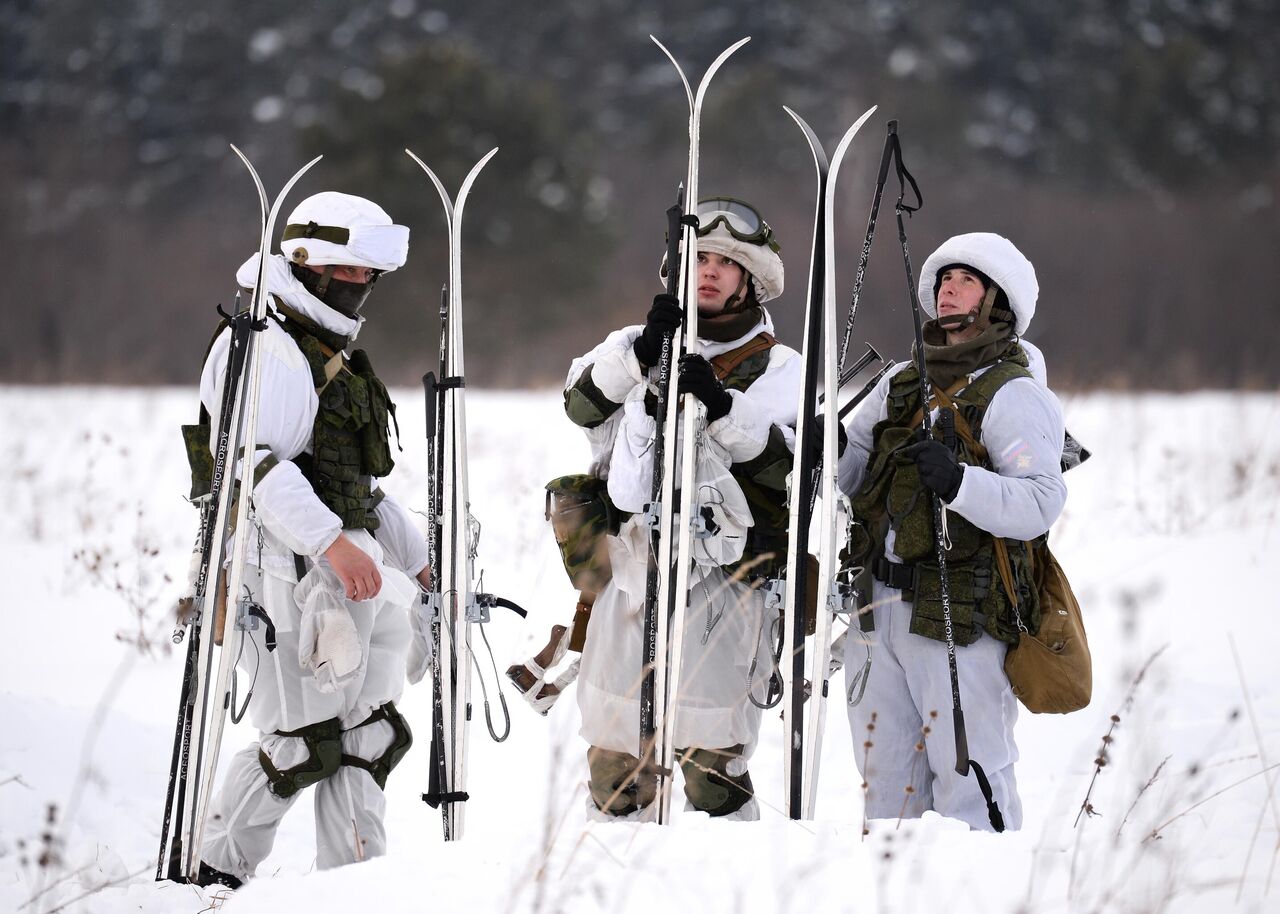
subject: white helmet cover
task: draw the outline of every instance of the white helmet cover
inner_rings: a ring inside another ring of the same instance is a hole
[[[954,236],[946,241],[928,257],[921,268],[918,287],[921,306],[932,317],[937,317],[934,289],[938,271],[951,264],[970,265],[987,276],[1006,294],[1015,317],[1017,334],[1024,335],[1028,329],[1035,312],[1039,288],[1033,265],[1008,239],[994,233],[978,232]]]
[[[382,208],[365,198],[329,190],[306,198],[294,209],[282,234],[281,251],[293,263],[312,265],[336,264],[369,267],[386,273],[403,266],[407,257],[409,231],[406,226],[396,225]]]
[[[767,245],[741,241],[733,236],[724,225],[719,224],[707,234],[696,239],[698,252],[716,253],[734,260],[751,276],[757,301],[762,304],[780,296],[784,288],[784,268],[780,255]],[[665,254],[660,267],[660,278],[665,280],[667,273]]]

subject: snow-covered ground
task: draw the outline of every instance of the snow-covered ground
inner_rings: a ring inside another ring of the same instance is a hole
[[[1068,476],[1072,496],[1052,542],[1084,605],[1096,670],[1093,705],[1064,719],[1023,716],[1018,725],[1026,828],[1009,836],[975,834],[942,818],[874,823],[866,836],[848,725],[837,703],[829,714],[817,821],[792,824],[781,815],[781,725],[772,711],[751,770],[765,810],[761,823],[721,824],[687,812],[672,827],[588,824],[584,812],[584,752],[571,699],[541,720],[513,695],[511,739],[494,745],[475,724],[467,839],[445,847],[436,814],[417,799],[426,782],[426,739],[420,739],[388,784],[390,854],[364,865],[316,874],[309,808],[299,803],[254,883],[232,896],[152,881],[181,669],[167,614],[194,530],[178,426],[195,418],[192,391],[0,388],[0,455],[8,481],[0,517],[4,626],[0,641],[0,912],[413,911],[638,911],[654,905],[710,911],[1279,911],[1280,802],[1270,791],[1280,764],[1280,610],[1271,551],[1280,548],[1280,396],[1217,394],[1182,396],[1093,395],[1065,400],[1069,427],[1097,456]],[[517,598],[532,611],[528,623],[504,617],[489,627],[499,669],[541,645],[551,623],[568,620],[574,600],[543,518],[543,482],[585,466],[585,444],[563,417],[557,393],[475,393],[470,398],[473,510],[484,526],[479,551],[488,590]],[[404,454],[388,488],[408,505],[423,502],[421,393],[398,391]],[[429,687],[409,689],[402,707],[423,735],[429,718]],[[228,732],[228,748],[247,743],[253,735],[241,726]],[[1104,768],[1094,763],[1117,714]],[[1093,814],[1076,817],[1087,797]]]

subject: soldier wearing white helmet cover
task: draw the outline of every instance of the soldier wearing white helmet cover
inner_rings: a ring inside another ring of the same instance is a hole
[[[674,736],[690,806],[714,816],[748,820],[759,816],[746,764],[757,742],[760,712],[772,666],[769,648],[773,618],[749,582],[785,559],[786,528],[785,485],[791,462],[801,368],[798,353],[774,340],[772,319],[763,305],[783,292],[783,267],[771,229],[747,203],[715,197],[699,204],[697,275],[698,334],[679,366],[679,388],[705,403],[707,427],[697,466],[699,500],[711,514],[713,535],[696,541]],[[607,495],[622,520],[607,542],[612,577],[595,598],[582,652],[578,696],[590,772],[590,813],[604,818],[637,815],[653,800],[651,778],[637,780],[642,629],[649,537],[643,514],[652,486],[656,370],[663,336],[680,325],[683,313],[674,295],[656,295],[644,324],[621,328],[571,366],[566,385],[566,412],[586,433],[592,447],[594,476],[607,481]]]
[[[330,191],[307,198],[293,211],[281,236],[282,255],[272,255],[263,273],[272,297],[268,326],[260,338],[261,390],[253,471],[253,507],[247,588],[273,621],[279,647],[268,653],[261,630],[248,632],[239,675],[253,682],[249,713],[260,739],[233,757],[209,814],[199,882],[239,886],[270,852],[277,825],[303,790],[314,785],[318,867],[327,868],[383,854],[385,848],[383,787],[388,774],[411,744],[410,729],[395,709],[407,672],[416,682],[430,663],[426,639],[409,611],[428,575],[426,545],[406,511],[382,493],[377,481],[393,468],[387,425],[393,408],[364,351],[344,352],[364,322],[360,310],[379,277],[405,264],[409,233],[370,200]],[[213,341],[201,379],[202,422],[216,429],[230,335],[223,331]],[[242,288],[257,281],[256,253],[236,273]],[[188,447],[199,448],[199,435],[191,435]]]
[[[1041,353],[1021,339],[1034,315],[1039,289],[1032,265],[1010,241],[992,233],[971,233],[950,238],[925,261],[918,280],[921,305],[932,318],[924,327],[926,369],[935,392],[928,406],[935,418],[935,438],[920,440],[920,381],[912,361],[887,374],[855,414],[848,428],[849,443],[840,460],[840,482],[862,527],[850,550],[873,577],[871,606],[861,615],[862,638],[848,638],[846,652],[853,743],[866,788],[866,815],[871,818],[919,817],[926,809],[965,821],[974,829],[991,829],[986,803],[974,779],[955,773],[952,698],[931,513],[931,491],[945,502],[951,613],[970,757],[983,765],[1007,828],[1019,828],[1023,818],[1014,775],[1016,702],[1003,668],[1005,652],[1023,627],[1035,632],[1040,620],[1024,544],[1046,535],[1067,497],[1061,467],[1065,435],[1061,407],[1047,385]],[[994,537],[1006,538],[1020,603],[1009,600],[994,553]],[[960,434],[946,442],[936,418],[940,405],[950,409]],[[869,672],[858,678],[870,656]]]

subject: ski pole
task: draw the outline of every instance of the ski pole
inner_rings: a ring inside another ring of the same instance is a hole
[[[888,125],[888,131],[882,153],[875,190],[852,292],[850,305],[840,350],[838,364],[843,367],[854,326],[858,304],[876,228],[878,213],[896,140],[897,120],[891,120]]]
[[[939,495],[931,491],[935,554],[939,571],[941,600],[952,698],[956,757],[955,772],[966,777],[970,770],[974,771],[987,804],[989,818],[994,831],[1004,831],[1003,818],[993,797],[989,782],[981,766],[969,757],[963,709],[961,701],[950,599],[950,581],[947,567],[943,504]],[[902,161],[896,121],[890,121],[888,143],[892,145],[892,152],[900,185],[895,211],[907,279],[913,319],[914,338],[913,357],[918,372],[922,410],[922,427],[926,439],[932,435],[932,419],[929,407],[930,392],[924,348],[922,314],[907,243],[904,214],[911,215],[924,205],[918,186]],[[913,207],[903,201],[909,184],[917,202]]]
[[[663,333],[658,365],[658,380],[654,416],[656,433],[653,448],[653,474],[648,512],[651,519],[650,539],[651,546],[647,565],[644,618],[644,635],[640,697],[640,744],[643,776],[656,778],[659,793],[662,788],[661,780],[671,774],[662,768],[656,758],[658,671],[658,633],[660,622],[658,593],[660,569],[658,560],[660,529],[655,507],[661,502],[665,468],[665,440],[661,432],[665,427],[669,407],[668,392],[672,358],[673,334]],[[667,295],[678,295],[681,270],[681,240],[684,209],[684,185],[678,185],[676,203],[667,209],[667,266],[666,287]]]

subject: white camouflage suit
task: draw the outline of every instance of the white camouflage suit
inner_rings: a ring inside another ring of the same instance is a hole
[[[901,599],[901,591],[876,580],[872,592],[874,631],[860,634],[856,625],[846,642],[845,669],[850,681],[862,670],[870,644],[871,664],[864,695],[847,708],[857,760],[866,786],[866,815],[870,818],[916,818],[928,809],[965,822],[973,829],[991,830],[986,804],[975,777],[957,775],[950,680],[946,644],[908,631],[913,606]],[[1044,534],[1060,514],[1067,494],[1060,466],[1065,431],[1060,403],[1047,387],[1043,356],[1024,340],[1033,378],[1017,378],[1004,384],[991,400],[981,424],[980,439],[990,454],[994,470],[965,465],[959,492],[946,508],[993,535],[1026,541]],[[1019,753],[1013,735],[1018,706],[1003,668],[1007,645],[984,632],[975,643],[955,649],[970,757],[984,768],[1008,830],[1021,827],[1022,812],[1013,771]],[[976,265],[1008,293],[1020,331],[1029,324],[1038,290],[1031,265],[1004,239],[984,232],[951,239],[928,259],[921,271],[921,303],[933,315],[933,274],[945,264],[962,263]],[[869,456],[874,425],[887,417],[886,391],[903,362],[881,380],[848,425],[849,445],[840,459],[840,487],[849,495],[858,491]],[[893,530],[887,531],[885,557],[897,563]],[[917,749],[925,724],[930,727],[923,756]]]
[[[262,628],[245,634],[249,641],[240,660],[239,681],[253,683],[249,715],[260,739],[231,758],[220,788],[213,798],[201,855],[205,863],[240,880],[249,879],[271,849],[279,821],[303,791],[283,800],[272,793],[257,754],[261,747],[280,771],[304,761],[310,753],[301,738],[274,735],[338,717],[343,731],[341,752],[367,760],[377,759],[392,744],[394,729],[384,720],[353,730],[383,704],[400,698],[409,664],[416,682],[430,663],[417,621],[409,618],[420,591],[412,578],[428,564],[427,546],[405,510],[387,496],[375,509],[380,522],[375,538],[364,530],[347,530],[347,536],[377,563],[383,584],[373,599],[351,602],[323,554],[342,532],[340,520],[321,501],[292,459],[309,450],[318,401],[309,364],[295,342],[273,319],[260,340],[261,384],[255,463],[271,453],[280,461],[255,485],[246,585],[274,622],[279,647],[268,654]],[[367,770],[346,765],[314,787],[318,868],[333,867],[385,853],[384,795]],[[284,258],[276,254],[267,265],[268,288],[294,310],[330,330],[354,336],[364,318],[350,319],[316,299],[292,276]],[[201,396],[216,429],[230,334],[225,332],[215,342],[202,373]],[[239,285],[250,288],[256,279],[256,254],[238,272]],[[307,575],[298,582],[294,553],[306,558]]]
[[[696,542],[675,721],[674,746],[715,749],[744,745],[741,761],[731,763],[730,774],[741,775],[757,741],[761,712],[748,698],[749,687],[760,700],[773,665],[769,651],[770,619],[759,593],[728,579],[720,567],[742,557],[746,528],[752,524],[749,505],[728,468],[762,454],[773,426],[779,426],[789,448],[793,445],[801,366],[797,352],[780,344],[773,346],[765,372],[743,392],[733,390],[730,412],[707,426],[697,473],[701,504],[712,504],[720,533]],[[643,613],[649,539],[641,514],[651,495],[655,422],[645,411],[645,394],[657,373],[648,382],[632,347],[643,328],[634,325],[614,332],[601,344],[572,364],[565,387],[572,387],[590,365],[593,382],[609,400],[623,405],[598,427],[585,429],[593,451],[593,472],[608,479],[608,493],[618,509],[635,513],[608,542],[614,577],[596,598],[583,651],[578,688],[582,735],[592,746],[639,756],[639,700]],[[690,350],[709,359],[740,347],[763,331],[772,332],[772,322],[766,310],[761,321],[742,337],[725,343],[697,340]]]

